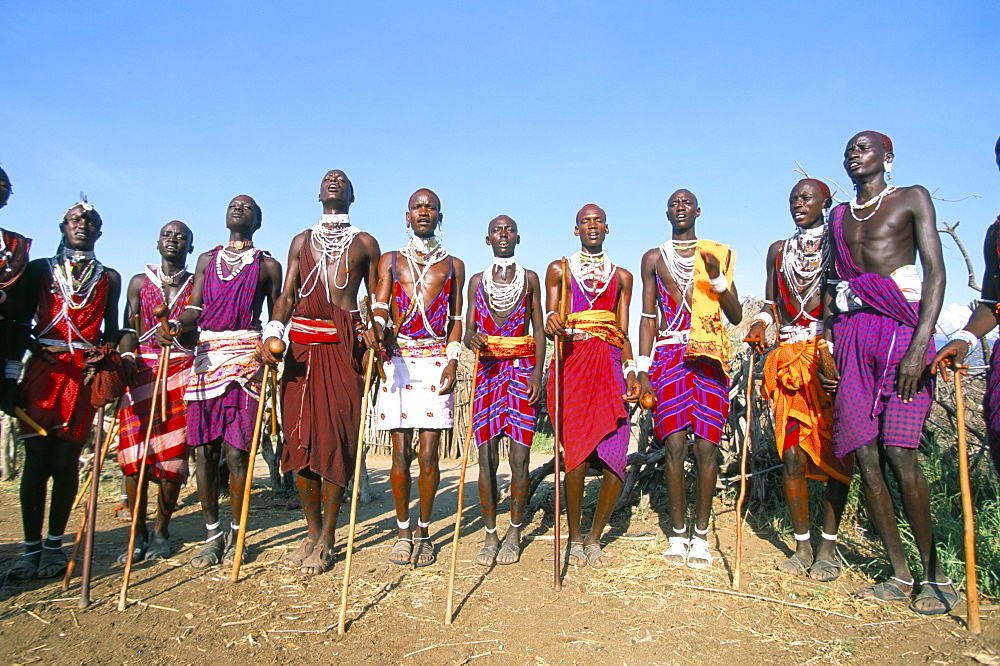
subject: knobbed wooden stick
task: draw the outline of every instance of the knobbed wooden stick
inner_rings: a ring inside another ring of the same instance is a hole
[[[554,340],[554,401],[555,413],[552,417],[554,440],[554,478],[555,482],[554,495],[554,575],[553,588],[556,592],[561,590],[561,567],[562,563],[561,550],[561,479],[562,409],[562,360],[563,355],[562,342],[562,336],[556,336]],[[559,305],[559,313],[564,319],[567,311],[569,285],[568,276],[568,261],[564,256],[561,260],[561,269]]]
[[[369,395],[371,382],[375,360],[378,353],[376,349],[369,349],[364,378],[356,457],[353,480],[351,507],[344,576],[342,586],[338,626],[338,634],[343,635],[346,627],[346,617],[354,544],[356,532],[357,511],[366,427]]]
[[[100,450],[100,458],[96,467],[92,467],[73,505],[73,510],[77,507],[82,498],[88,491],[95,474],[99,477],[113,438],[118,430],[120,419],[120,412],[117,405],[115,411],[115,416],[105,438],[103,446]],[[82,543],[82,538],[88,522],[89,501],[81,515],[72,552],[63,578],[62,591],[68,591],[75,568],[77,559]],[[96,449],[93,456],[98,457]]]
[[[238,582],[244,549],[252,487],[253,468],[262,433],[263,416],[265,407],[266,388],[270,383],[271,375],[276,369],[264,363],[260,397],[256,416],[254,432],[250,448],[243,501],[241,509],[240,524],[238,531],[231,578],[232,583]],[[279,357],[284,353],[286,343],[274,337],[268,344],[268,349],[274,356]],[[272,392],[271,399],[276,401],[276,395]]]
[[[160,410],[161,424],[167,423],[167,412],[165,398],[169,373],[170,346],[161,348],[151,396],[149,419],[139,461],[139,469],[133,505],[131,509],[131,521],[122,582],[117,608],[118,611],[124,611],[127,605],[127,593],[129,584],[138,523],[140,516],[140,498],[145,492],[145,482],[150,442],[158,410]],[[166,319],[169,313],[168,308],[162,304],[153,308],[153,313],[160,321],[166,331],[168,326]]]
[[[48,437],[48,431],[39,424],[19,406],[14,408],[14,413],[15,417],[22,421],[31,428],[39,435],[43,437]]]
[[[468,422],[465,447],[458,488],[458,504],[452,548],[446,606],[445,625],[451,625],[453,620],[454,585],[457,566],[457,558],[460,534],[462,513],[464,506],[464,490],[466,473],[470,449],[473,444],[472,440],[474,415],[473,409],[480,355],[480,350],[476,349],[469,396]]]
[[[91,486],[89,501],[87,508],[89,528],[85,533],[84,556],[81,579],[81,593],[78,605],[82,610],[90,606],[90,584],[92,565],[94,539],[96,528],[96,516],[99,493],[99,483],[95,482]],[[105,410],[103,406],[97,410],[97,431],[94,445],[100,447],[104,438],[104,416]],[[101,458],[96,450],[93,459],[93,464],[95,480],[97,472],[96,468]]]
[[[740,490],[736,506],[736,555],[733,576],[732,587],[736,590],[740,590],[743,547],[743,506],[746,498],[747,478],[747,460],[751,441],[752,419],[753,379],[755,354],[751,347],[748,351],[746,401],[746,429],[741,450],[740,475]]]
[[[965,412],[962,378],[965,368],[955,368],[955,396],[956,400],[959,466],[959,476],[962,500],[964,531],[964,546],[966,569],[967,623],[968,629],[977,635],[982,632],[979,613],[979,603],[976,568],[974,519],[969,472],[968,451],[966,435]]]

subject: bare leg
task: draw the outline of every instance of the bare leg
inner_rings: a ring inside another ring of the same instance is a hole
[[[249,497],[245,497],[245,486],[249,469],[249,451],[244,451],[224,443],[223,450],[230,473],[229,480],[231,515],[231,523],[237,527],[232,527],[230,545],[223,560],[223,564],[230,564],[235,554],[235,550],[238,528],[244,502],[249,501]]]
[[[530,459],[530,448],[512,442],[509,453],[509,461],[511,472],[510,525],[504,539],[504,543],[497,557],[497,563],[502,564],[511,564],[519,560],[521,533],[523,526],[529,480],[528,468]]]
[[[600,551],[600,540],[604,529],[610,519],[623,485],[622,480],[610,470],[605,468],[594,514],[590,532],[584,540],[584,548],[588,555],[588,563],[597,568],[605,567],[611,565],[611,557]],[[598,551],[592,551],[591,546],[596,546]]]
[[[169,522],[173,512],[176,508],[182,484],[176,481],[169,481],[165,479],[160,479],[157,497],[157,515],[154,530],[149,540],[146,551],[146,559],[161,559],[169,557],[171,553],[171,549],[169,541]]]
[[[146,546],[149,539],[147,522],[148,500],[148,475],[151,471],[147,469],[143,487],[139,488],[138,480],[139,472],[125,476],[124,479],[128,505],[131,513],[136,515],[135,523],[136,527],[135,545],[131,555],[133,563],[141,561],[145,556]],[[117,560],[119,564],[125,564],[129,556],[127,543],[125,549],[118,555]]]
[[[428,529],[431,519],[434,501],[440,480],[439,458],[440,430],[420,430],[418,434],[419,445],[418,458],[420,473],[418,480],[419,500],[419,519],[414,538],[414,552],[411,561],[414,565],[420,566],[432,563],[434,559],[434,553],[428,541]]]
[[[197,488],[202,514],[207,530],[206,546],[191,560],[191,566],[199,570],[221,563],[225,544],[219,524],[219,469],[222,447],[221,440],[215,440],[209,443],[195,447],[196,473]]]
[[[586,478],[590,465],[588,461],[584,461],[575,468],[566,472],[565,479],[565,496],[567,511],[567,518],[569,537],[569,550],[573,551],[576,543],[578,552],[569,552],[568,563],[575,566],[583,566],[587,563],[582,549],[583,539],[581,527],[582,517],[582,508]],[[555,520],[559,520],[558,515]]]
[[[321,527],[315,547],[312,551],[302,562],[299,573],[308,576],[321,574],[328,570],[333,565],[333,549],[338,516],[345,488],[322,479],[321,485],[323,513]]]
[[[310,470],[305,469],[298,472],[296,476],[296,484],[302,508],[307,524],[307,538],[315,544],[318,540],[323,527],[321,501],[321,480],[319,476]]]
[[[409,506],[412,478],[410,469],[413,457],[413,452],[410,440],[410,430],[405,430],[391,430],[392,450],[391,483],[397,521],[404,523],[409,523]],[[412,540],[413,525],[403,528],[399,528],[398,538]]]
[[[832,478],[827,481],[824,504],[823,532],[832,535],[838,534],[841,518],[846,505],[849,489],[849,485]],[[816,556],[820,560],[832,560],[836,558],[836,541],[822,538]]]
[[[664,474],[668,493],[669,509],[673,531],[679,536],[687,534],[686,529],[682,533],[677,531],[686,527],[686,516],[687,512],[684,463],[687,455],[687,432],[682,430],[669,435],[664,443],[665,451]]]
[[[697,470],[696,514],[695,527],[700,531],[704,532],[708,527],[718,474],[718,447],[710,441],[696,437],[694,447]]]
[[[793,531],[797,535],[808,535],[810,531],[808,483],[805,474],[808,464],[807,454],[797,445],[792,445],[785,450],[783,456],[783,483]],[[778,565],[778,569],[786,573],[798,575],[804,572],[812,563],[815,558],[810,538],[800,539],[796,536],[796,550],[793,556]]]
[[[893,568],[894,577],[902,581],[911,581],[912,577],[903,550],[892,500],[881,470],[877,443],[873,442],[859,448],[856,452],[856,460],[861,477],[869,515],[882,541]],[[893,585],[901,586],[900,591],[909,592],[909,587],[897,581]]]
[[[496,533],[497,489],[497,472],[499,464],[499,447],[500,435],[479,447],[479,472],[478,487],[479,497],[486,532],[483,546],[476,558],[477,564],[488,567],[494,565],[499,548],[499,539]]]

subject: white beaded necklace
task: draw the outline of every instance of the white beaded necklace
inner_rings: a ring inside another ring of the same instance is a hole
[[[592,309],[594,304],[606,291],[611,283],[611,277],[615,269],[614,264],[609,260],[604,252],[596,254],[589,254],[579,251],[569,257],[568,262],[570,271],[583,293],[588,303],[588,309]]]
[[[448,257],[450,253],[443,247],[437,235],[427,239],[412,237],[407,245],[400,249],[400,253],[407,259],[414,285],[414,292],[412,298],[415,302],[415,309],[419,311],[425,329],[430,332],[434,331],[427,317],[423,289],[427,274],[432,266]]]
[[[805,316],[811,318],[805,309],[820,289],[829,263],[829,245],[825,242],[827,228],[824,224],[811,229],[799,229],[794,236],[784,242],[782,254],[782,265],[781,270],[786,284],[797,300],[800,312],[799,317]]]
[[[485,294],[487,295],[489,307],[493,310],[499,312],[505,312],[513,307],[521,297],[525,282],[525,271],[523,267],[517,264],[514,257],[504,258],[494,257],[494,261],[490,268],[483,272],[481,280]],[[499,283],[494,280],[493,275],[495,268],[503,271],[510,266],[514,266],[514,275],[511,283]]]
[[[249,265],[256,259],[256,249],[251,245],[245,249],[238,251],[233,250],[228,247],[224,247],[216,254],[216,269],[219,279],[226,282],[233,280]],[[223,269],[223,263],[225,263],[228,269],[228,275]]]
[[[693,240],[671,240],[660,245],[659,249],[664,263],[673,281],[681,294],[682,308],[678,308],[675,320],[679,318],[682,309],[690,311],[687,295],[694,281],[694,272],[695,252],[688,257],[683,257],[678,254],[677,249],[693,249],[697,243],[697,239]]]
[[[312,293],[320,279],[322,278],[328,299],[330,295],[328,266],[332,266],[335,272],[334,279],[334,288],[343,291],[349,283],[349,269],[345,268],[343,272],[345,276],[343,285],[338,282],[337,273],[345,255],[355,239],[361,232],[359,228],[351,225],[347,214],[340,214],[326,215],[312,227],[311,238],[311,245],[318,255],[316,263],[301,285],[299,291],[300,299]]]
[[[851,214],[854,219],[859,222],[864,222],[873,217],[879,210],[883,199],[897,189],[894,185],[887,185],[882,191],[864,204],[858,203],[857,195],[849,202]],[[866,209],[874,205],[876,207],[870,214],[860,219],[855,213],[858,211]]]
[[[74,251],[64,247],[59,256],[48,259],[53,281],[53,291],[58,290],[66,307],[75,310],[85,307],[89,302],[94,291],[104,272],[104,267],[96,258],[93,252],[81,251]],[[73,272],[74,265],[85,261],[87,262],[78,279],[74,277]]]

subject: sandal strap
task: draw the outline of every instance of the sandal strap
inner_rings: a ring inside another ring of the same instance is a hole
[[[39,554],[41,553],[41,550],[35,550],[37,551],[32,551],[27,553],[23,553],[20,557],[27,557]]]
[[[946,581],[941,582],[925,580],[919,583],[921,586],[925,585],[938,586],[948,586],[953,585],[953,580],[947,577]]]
[[[904,585],[909,586],[913,586],[915,582],[913,579],[907,581],[891,575],[890,579],[898,582]]]
[[[397,542],[411,542],[412,544],[413,539],[411,538],[407,538],[397,537]]]

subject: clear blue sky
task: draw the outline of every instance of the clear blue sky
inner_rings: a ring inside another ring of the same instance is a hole
[[[194,228],[199,252],[226,240],[224,213],[231,196],[254,195],[265,213],[257,243],[284,262],[291,236],[318,220],[317,186],[327,169],[344,168],[357,188],[352,220],[377,237],[384,251],[403,245],[406,198],[418,187],[433,188],[442,197],[447,246],[476,272],[491,259],[483,240],[487,221],[502,212],[517,219],[523,238],[519,262],[542,272],[548,261],[578,248],[572,235],[574,213],[587,201],[604,206],[612,228],[607,247],[614,261],[637,273],[641,253],[666,239],[665,200],[678,187],[694,190],[702,206],[698,235],[731,244],[738,252],[737,283],[743,295],[763,293],[763,255],[771,241],[793,233],[786,197],[797,178],[795,163],[849,187],[840,158],[846,141],[858,130],[875,129],[890,134],[896,146],[895,184],[921,183],[945,199],[980,193],[983,198],[938,204],[939,218],[958,222],[980,272],[982,235],[1000,211],[1000,179],[992,152],[1000,130],[1000,2],[839,3],[456,3],[5,2],[0,10],[0,159],[15,187],[0,224],[35,237],[34,256],[50,255],[57,244],[59,216],[84,190],[106,221],[97,256],[127,276],[155,259],[155,232],[167,221],[180,218]],[[946,238],[949,275],[948,302],[971,300],[959,254]]]

